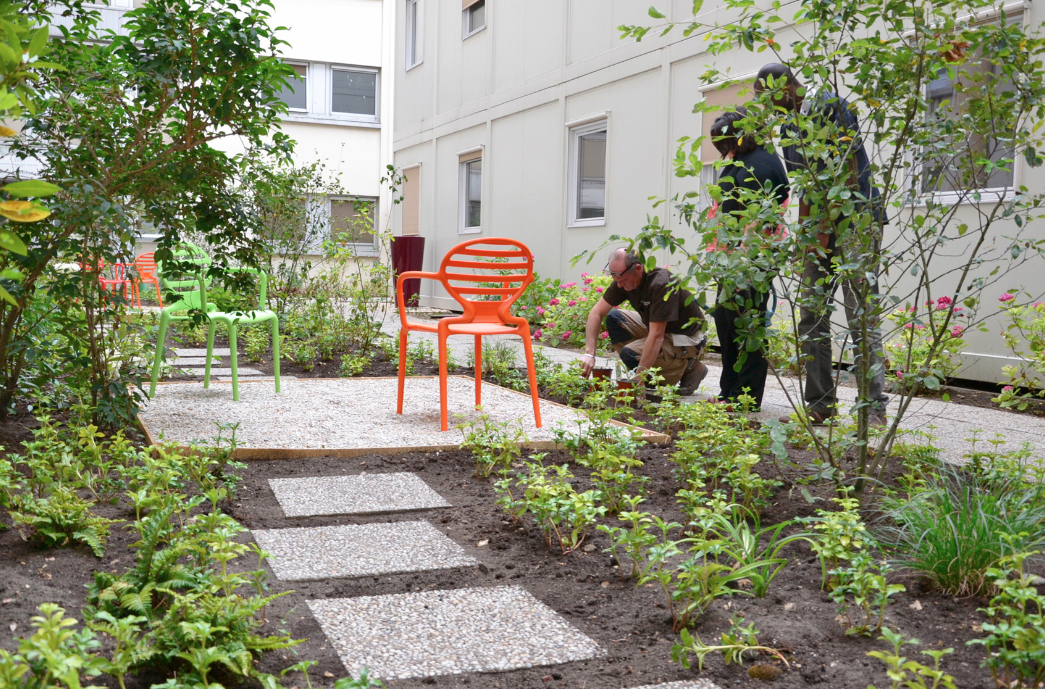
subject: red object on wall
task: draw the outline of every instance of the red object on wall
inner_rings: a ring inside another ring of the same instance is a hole
[[[424,246],[425,238],[420,236],[396,236],[391,239],[391,253],[392,265],[396,282],[400,274],[410,271],[421,271],[423,267]],[[418,305],[421,279],[409,279],[404,282],[404,298],[407,305],[412,306]]]

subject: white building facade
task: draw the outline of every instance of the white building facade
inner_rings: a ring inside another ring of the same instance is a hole
[[[694,103],[704,98],[729,103],[739,89],[702,88],[699,76],[712,64],[738,81],[751,78],[773,54],[738,51],[730,55],[708,56],[703,33],[684,38],[680,29],[658,38],[653,31],[641,42],[620,39],[620,24],[650,25],[649,3],[628,0],[397,0],[394,160],[410,179],[402,209],[392,218],[395,232],[426,237],[425,270],[434,270],[450,247],[473,236],[505,236],[526,242],[536,254],[536,271],[543,277],[575,278],[581,271],[603,268],[607,248],[589,264],[571,265],[571,258],[605,243],[611,235],[635,236],[653,214],[665,218],[667,206],[654,209],[650,197],[667,198],[700,188],[701,180],[675,177],[673,164],[680,137],[707,134],[713,118],[692,113]],[[961,377],[997,381],[1008,354],[993,322],[990,333],[970,332]],[[1022,14],[1027,25],[1040,25],[1045,18],[1042,6],[1006,4],[1009,16]],[[1014,183],[1045,190],[1045,179],[1019,159]],[[671,0],[653,4],[679,22],[689,19],[692,2]],[[453,304],[433,282],[422,283],[422,303],[449,308]],[[1030,265],[1015,272],[1009,285],[1040,285]],[[707,163],[718,158],[708,141],[700,153]],[[714,9],[709,0],[701,13]]]

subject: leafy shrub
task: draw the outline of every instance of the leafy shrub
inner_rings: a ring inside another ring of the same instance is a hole
[[[940,670],[941,661],[944,656],[953,653],[953,648],[922,651],[922,655],[929,656],[933,661],[933,668],[909,659],[901,655],[903,645],[915,645],[920,642],[916,639],[905,639],[903,635],[883,626],[880,639],[889,642],[892,647],[891,652],[876,651],[868,652],[868,656],[882,661],[886,666],[888,675],[892,681],[891,689],[957,689],[954,678]],[[876,689],[872,684],[868,689]]]
[[[508,469],[512,463],[521,456],[520,443],[527,441],[523,429],[510,421],[502,422],[493,421],[488,414],[482,413],[478,422],[471,422],[457,425],[464,435],[464,442],[461,447],[472,452],[476,463],[476,477],[484,480],[496,471]]]
[[[862,551],[874,545],[873,541],[859,513],[859,500],[849,497],[831,499],[842,508],[836,511],[819,509],[815,517],[799,520],[813,525],[813,531],[809,534],[812,551],[818,556],[822,568],[823,586],[832,588],[839,583],[838,575],[833,573],[843,571],[846,564]]]
[[[888,379],[912,391],[919,384],[931,389],[935,389],[955,372],[960,364],[959,354],[966,345],[963,335],[966,326],[961,324],[964,316],[962,307],[954,305],[951,298],[944,296],[926,303],[924,312],[913,306],[896,310],[886,317],[898,327],[898,335],[885,343],[885,350],[891,364],[887,372]]]
[[[1045,596],[1034,587],[1033,578],[1024,571],[1024,560],[1040,553],[1036,551],[1023,551],[1001,558],[999,567],[988,570],[987,575],[992,587],[998,591],[986,609],[981,609],[992,621],[981,625],[988,637],[968,642],[984,645],[989,653],[985,663],[999,687],[1022,689],[1038,689],[1045,685]],[[1010,545],[1015,546],[1016,539],[1009,538]]]
[[[87,628],[75,633],[71,628],[78,623],[75,619],[65,617],[65,610],[54,603],[44,603],[39,606],[40,615],[32,617],[33,634],[20,640],[18,652],[14,654],[0,648],[0,686],[13,689],[80,689],[82,676],[96,676],[102,672],[101,663],[90,653],[101,646],[93,633]]]
[[[352,377],[361,374],[371,363],[370,355],[353,353],[345,353],[342,357],[338,375],[344,377]]]
[[[829,575],[834,583],[830,595],[836,606],[847,635],[864,635],[869,636],[881,629],[889,600],[892,595],[904,591],[905,587],[900,584],[889,584],[886,579],[890,569],[888,562],[875,563],[867,552],[862,551],[854,554],[847,565],[830,571]],[[859,617],[858,612],[863,612],[863,619]]]
[[[542,279],[535,273],[534,280],[513,304],[512,309],[513,315],[527,319],[532,327],[540,325],[543,320],[542,312],[550,299],[554,298],[558,293],[561,282],[560,278],[550,279]]]
[[[1006,408],[1015,407],[1020,410],[1025,410],[1034,397],[1045,398],[1045,386],[1042,382],[1045,377],[1045,303],[1038,302],[1030,306],[1018,305],[1014,295],[1007,293],[1001,297],[1001,307],[1007,321],[1001,335],[1020,365],[1006,366],[1002,369],[1007,377],[1007,383],[1000,396],[993,401]]]
[[[21,494],[14,499],[11,514],[21,538],[40,542],[44,547],[60,547],[73,543],[81,543],[88,546],[97,557],[103,557],[111,525],[120,521],[101,517],[91,512],[92,503],[80,498],[72,488],[61,485],[44,498],[36,498],[28,494]]]
[[[951,595],[974,595],[982,592],[991,584],[987,573],[1006,556],[1041,547],[1045,542],[1045,486],[1025,481],[1022,474],[984,481],[959,470],[948,470],[929,480],[921,491],[904,498],[885,499],[885,514],[895,525],[880,528],[879,538],[893,556],[897,565],[924,575],[935,586]]]
[[[251,362],[256,363],[261,362],[264,354],[268,352],[271,345],[271,335],[269,329],[262,327],[250,327],[242,329],[239,340],[243,342],[247,359]]]
[[[548,547],[558,546],[564,555],[574,551],[582,545],[589,529],[599,517],[606,513],[606,507],[597,504],[602,496],[596,490],[589,490],[579,494],[570,483],[573,476],[567,465],[546,467],[538,461],[526,462],[526,470],[515,474],[516,480],[523,493],[518,499],[510,499],[498,501],[518,519],[527,513],[531,514],[545,537]],[[499,482],[497,488],[503,492],[510,491],[510,482]]]
[[[777,373],[784,376],[797,376],[801,374],[800,354],[796,348],[797,339],[794,332],[794,322],[793,318],[777,311],[773,316],[770,327],[767,332],[765,355],[770,364]]]
[[[697,634],[692,634],[686,629],[681,629],[680,642],[672,646],[672,660],[679,663],[686,669],[690,668],[689,654],[694,654],[697,658],[698,671],[702,671],[706,657],[712,653],[721,652],[726,665],[734,663],[742,666],[745,653],[759,652],[774,655],[786,664],[786,660],[778,650],[760,645],[758,639],[759,630],[755,629],[754,624],[742,625],[740,616],[734,615],[731,619],[730,628],[721,634],[721,644],[711,646],[705,645]]]
[[[592,307],[601,299],[601,295],[611,282],[609,276],[593,276],[582,272],[582,283],[572,282],[560,284],[557,291],[546,302],[537,307],[537,313],[541,320],[538,327],[533,334],[534,338],[551,346],[583,347],[585,343],[585,332],[588,315]],[[608,333],[604,331],[599,334],[597,342],[599,351],[603,351],[609,346]]]

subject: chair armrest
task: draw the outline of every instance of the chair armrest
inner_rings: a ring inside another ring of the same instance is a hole
[[[404,290],[404,282],[408,279],[431,279],[443,282],[444,276],[438,273],[419,271],[407,271],[400,274],[397,279],[396,292],[397,305],[399,308],[402,326],[406,328],[407,322],[405,308],[405,302],[403,294]]]

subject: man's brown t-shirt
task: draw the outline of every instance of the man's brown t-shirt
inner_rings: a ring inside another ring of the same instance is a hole
[[[681,288],[672,288],[672,276],[666,269],[656,268],[651,271],[645,272],[639,286],[633,291],[625,291],[615,281],[604,291],[603,298],[612,306],[620,306],[626,299],[640,316],[643,323],[648,327],[650,322],[666,322],[666,332],[693,336],[703,328],[704,317],[695,300],[690,300],[691,293]],[[697,320],[690,324],[693,319]]]

